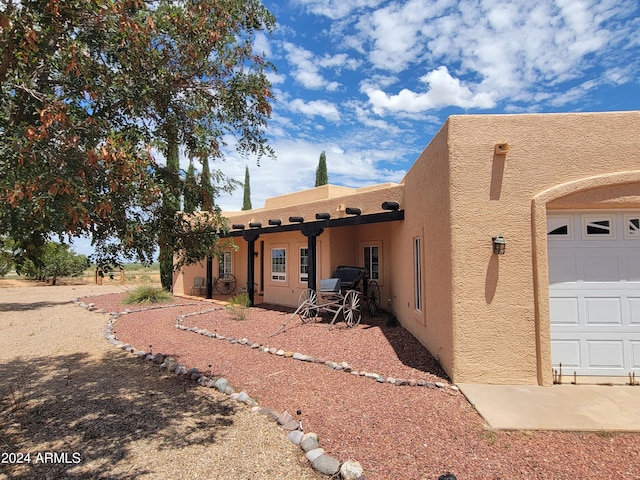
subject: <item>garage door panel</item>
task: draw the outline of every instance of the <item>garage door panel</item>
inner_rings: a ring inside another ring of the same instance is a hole
[[[618,325],[622,325],[621,304],[620,298],[587,297],[584,299],[585,303],[585,325],[590,326],[609,325],[613,326]]]
[[[633,297],[628,299],[629,323],[632,326],[636,326],[640,327],[640,297]]]
[[[625,277],[629,282],[640,282],[640,254],[638,255],[630,255],[626,257],[626,263],[627,271]]]
[[[563,368],[568,368],[573,369],[580,368],[582,364],[581,357],[581,348],[579,340],[567,339],[559,339],[555,340],[552,340],[552,364],[556,366],[562,365]]]
[[[550,284],[569,282],[574,282],[578,280],[575,257],[571,255],[563,255],[559,253],[555,253],[553,256],[553,261],[549,263],[549,280]]]
[[[624,369],[624,346],[622,340],[586,340],[587,352],[587,368],[602,369]]]
[[[631,354],[630,363],[631,363],[630,367],[634,369],[640,369],[640,340],[635,341],[630,341],[630,350]]]
[[[555,325],[579,325],[579,306],[577,297],[564,297],[562,298],[554,298],[550,299],[550,313],[551,323]]]
[[[584,282],[618,282],[620,279],[620,272],[617,255],[592,255],[587,258],[583,258],[585,269],[585,275]]]

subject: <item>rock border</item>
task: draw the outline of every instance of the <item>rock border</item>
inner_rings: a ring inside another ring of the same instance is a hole
[[[455,385],[442,382],[432,382],[422,379],[418,380],[414,378],[405,379],[392,376],[384,376],[377,373],[364,371],[355,369],[345,361],[339,362],[304,354],[299,352],[287,351],[266,346],[260,343],[253,342],[247,338],[241,338],[229,337],[194,326],[189,327],[183,324],[184,319],[188,317],[200,315],[223,309],[225,307],[218,307],[210,309],[179,315],[176,319],[176,328],[183,331],[192,332],[210,338],[227,341],[233,344],[238,344],[247,346],[258,351],[296,360],[325,365],[334,370],[349,373],[355,376],[359,376],[375,380],[379,383],[386,383],[398,386],[423,386],[429,389],[441,389],[453,395],[459,392],[459,387]]]
[[[319,436],[313,432],[305,433],[301,421],[296,419],[286,411],[279,414],[272,409],[260,407],[257,402],[244,391],[236,392],[228,383],[227,379],[223,377],[214,377],[210,372],[202,373],[196,368],[188,369],[186,365],[180,364],[175,358],[159,353],[148,352],[134,347],[119,340],[113,330],[118,317],[132,313],[156,309],[198,304],[195,302],[187,304],[166,304],[159,306],[155,305],[134,310],[127,309],[122,312],[109,312],[110,316],[103,333],[106,340],[115,347],[130,353],[143,360],[158,364],[159,368],[186,377],[204,387],[213,388],[234,400],[250,407],[252,412],[262,414],[275,421],[287,434],[287,438],[295,445],[299,446],[303,451],[312,468],[322,474],[344,480],[364,480],[362,467],[360,463],[352,459],[342,462],[335,458],[326,454],[320,446]],[[103,309],[96,309],[95,304],[83,302],[79,299],[73,299],[73,303],[89,311],[103,314],[108,313]],[[202,314],[221,309],[219,307],[198,313]]]

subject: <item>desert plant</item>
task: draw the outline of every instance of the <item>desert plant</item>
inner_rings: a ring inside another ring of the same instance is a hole
[[[172,300],[171,294],[159,287],[155,287],[151,285],[141,285],[128,294],[127,294],[122,303],[129,304],[143,304],[166,303]]]
[[[237,320],[246,320],[248,311],[251,305],[248,293],[241,293],[229,299],[226,308]]]

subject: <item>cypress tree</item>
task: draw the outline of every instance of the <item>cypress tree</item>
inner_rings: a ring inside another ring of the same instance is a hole
[[[184,201],[183,210],[186,213],[193,213],[198,208],[200,201],[195,173],[195,169],[192,158],[190,160],[189,166],[186,175],[185,180],[183,197]]]
[[[244,189],[243,200],[242,210],[251,210],[252,206],[250,196],[250,179],[248,166],[246,166],[245,173]]]
[[[213,211],[214,207],[214,188],[211,182],[211,175],[210,173],[208,155],[203,153],[201,156],[202,168],[201,182],[202,202],[202,210],[207,211]]]
[[[316,171],[316,179],[315,186],[317,187],[323,185],[328,184],[328,177],[326,159],[325,151],[322,151]]]
[[[175,118],[170,118],[166,124],[164,130],[166,144],[165,148],[166,166],[163,172],[165,186],[163,194],[158,234],[160,276],[162,287],[171,292],[173,276],[173,247],[174,243],[173,234],[175,215],[179,211],[180,205],[181,181],[179,175],[178,130]]]

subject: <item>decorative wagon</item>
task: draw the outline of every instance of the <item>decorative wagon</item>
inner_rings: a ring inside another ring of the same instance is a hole
[[[333,313],[333,317],[330,323],[329,328],[333,325],[341,314],[348,327],[359,325],[361,318],[361,307],[363,300],[367,303],[368,312],[372,316],[376,316],[380,305],[380,291],[379,286],[375,280],[370,280],[365,267],[339,266],[333,273],[332,278],[320,280],[320,289],[316,291],[309,289],[304,290],[300,295],[297,308],[287,320],[274,334],[284,330],[287,323],[294,317],[298,315],[304,324],[316,320],[321,312]],[[362,282],[362,290],[357,289]]]

